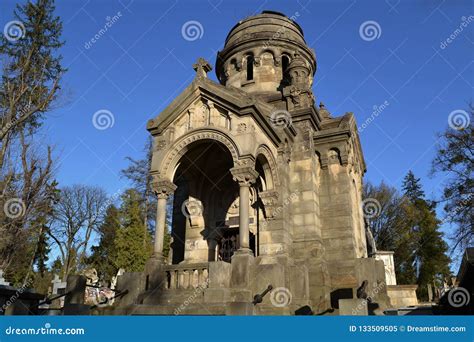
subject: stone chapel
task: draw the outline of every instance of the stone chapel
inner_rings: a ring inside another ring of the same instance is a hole
[[[316,314],[351,309],[353,314],[358,314],[357,304],[363,300],[359,292],[368,293],[381,308],[389,307],[388,288],[396,284],[387,284],[384,264],[368,247],[361,199],[362,181],[366,168],[354,115],[350,112],[335,117],[322,103],[318,105],[312,87],[317,67],[315,52],[306,44],[301,26],[279,12],[266,11],[238,22],[229,32],[223,50],[218,52],[215,64],[216,82],[207,77],[213,67],[201,57],[194,65],[195,78],[164,110],[148,122],[147,127],[154,140],[152,167],[153,186],[158,198],[154,253],[142,273],[126,273],[119,278],[119,286],[128,292],[112,310],[124,314],[194,314],[217,315],[250,314],[291,315],[306,307]],[[169,256],[163,257],[163,239],[168,217],[172,223],[169,228],[172,239]],[[361,314],[368,314],[362,302]]]

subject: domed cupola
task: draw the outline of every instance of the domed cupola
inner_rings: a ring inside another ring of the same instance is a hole
[[[221,84],[241,88],[246,91],[254,93],[265,93],[280,92],[287,86],[294,83],[304,83],[311,88],[316,67],[316,60],[314,51],[307,46],[301,28],[294,20],[280,13],[271,11],[264,11],[260,14],[244,19],[232,28],[226,39],[224,49],[218,53],[216,64],[216,73]]]

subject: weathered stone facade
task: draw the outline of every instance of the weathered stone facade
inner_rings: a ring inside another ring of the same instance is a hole
[[[334,118],[322,103],[316,107],[312,86],[317,66],[314,51],[307,46],[301,29],[294,21],[279,13],[267,11],[239,22],[228,35],[224,49],[218,53],[216,64],[217,83],[206,77],[212,66],[201,57],[194,66],[196,76],[190,85],[157,117],[149,121],[147,127],[154,139],[152,170],[158,201],[155,253],[143,274],[125,275],[120,282],[133,289],[133,295],[123,297],[120,306],[123,313],[208,314],[293,314],[296,309],[308,304],[315,313],[331,308],[342,288],[349,291],[349,298],[356,298],[355,290],[364,280],[368,280],[367,292],[386,302],[385,274],[382,262],[368,257],[361,201],[362,178],[366,169],[354,116],[351,112]],[[165,261],[162,255],[167,203],[173,218],[171,256]],[[252,304],[255,295],[266,289],[270,284],[274,289],[257,305]]]

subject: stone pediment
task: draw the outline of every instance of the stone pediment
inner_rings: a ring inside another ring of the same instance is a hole
[[[240,117],[247,116],[251,116],[256,123],[267,135],[273,141],[276,146],[283,140],[282,133],[273,128],[270,122],[270,116],[274,108],[270,105],[243,91],[234,87],[226,87],[206,78],[195,78],[191,84],[179,95],[156,117],[148,121],[147,128],[154,136],[159,135],[167,128],[173,124],[183,125],[187,125],[187,130],[203,126],[215,126],[230,129],[230,116],[235,115]]]

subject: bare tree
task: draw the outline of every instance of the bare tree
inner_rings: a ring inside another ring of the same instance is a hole
[[[51,156],[51,148],[41,149],[34,141],[32,135],[20,130],[17,144],[18,148],[11,156],[8,163],[8,171],[5,175],[8,180],[8,186],[3,188],[2,196],[0,196],[0,205],[3,210],[0,211],[0,266],[17,282],[26,281],[33,267],[38,241],[52,212],[52,208],[55,198],[55,182],[53,176],[53,160]]]
[[[443,195],[441,201],[444,205],[445,217],[444,221],[453,224],[455,228],[451,237],[454,243],[452,247],[453,253],[458,247],[463,248],[469,246],[474,242],[474,125],[474,106],[472,103],[467,111],[457,111],[459,121],[457,123],[454,115],[449,126],[440,136],[440,142],[437,148],[437,153],[433,161],[433,173],[443,173],[446,177],[444,184]]]
[[[86,257],[93,232],[97,229],[102,222],[104,217],[107,204],[107,195],[103,189],[96,187],[81,185],[74,185],[70,187],[65,187],[61,189],[60,198],[54,210],[54,221],[50,229],[49,233],[51,237],[58,246],[61,256],[63,267],[63,276],[65,277],[76,267],[80,267]]]

